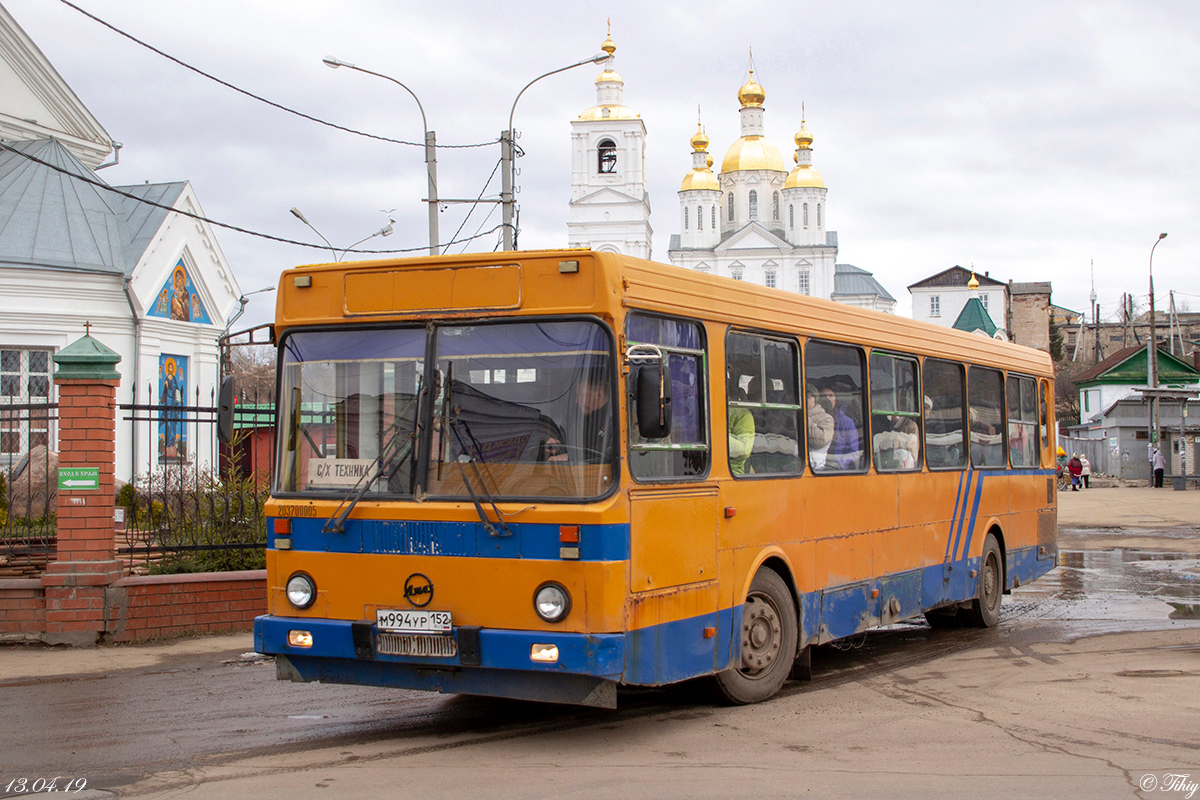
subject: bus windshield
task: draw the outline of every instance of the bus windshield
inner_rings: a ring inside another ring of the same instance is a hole
[[[435,498],[591,498],[606,494],[613,483],[616,438],[610,336],[606,329],[589,319],[360,330],[291,332],[281,344],[280,427],[275,491],[294,493],[363,492],[364,497],[426,496]],[[433,369],[427,372],[426,357],[432,335]],[[422,393],[425,379],[432,381],[430,392]]]

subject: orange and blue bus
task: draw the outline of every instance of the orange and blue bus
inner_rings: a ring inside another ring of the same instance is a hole
[[[807,677],[812,647],[921,615],[933,626],[997,624],[1003,594],[1048,572],[1057,561],[1052,365],[1041,351],[880,313],[610,253],[564,250],[448,256],[297,267],[282,274],[273,334],[278,347],[277,453],[268,506],[268,613],[255,621],[256,650],[275,656],[279,679],[359,684],[614,707],[619,686],[655,686],[706,676],[728,703],[750,703],[772,696],[788,678]]]

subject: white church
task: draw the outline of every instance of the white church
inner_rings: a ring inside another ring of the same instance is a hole
[[[828,230],[827,186],[812,162],[812,137],[802,116],[800,129],[795,135],[794,167],[789,172],[777,147],[764,135],[765,93],[751,69],[749,78],[737,93],[742,135],[727,148],[719,174],[713,174],[709,140],[700,126],[691,139],[692,168],[683,178],[679,192],[679,233],[671,235],[668,259],[678,266],[894,314],[896,301],[869,272],[848,264],[836,264],[838,249],[837,231]],[[572,187],[568,233],[568,245],[650,258],[652,234],[645,151],[646,127],[639,114],[623,104],[623,81],[612,65],[616,48],[610,36],[601,47],[610,56],[596,82],[596,103],[572,121]]]
[[[58,448],[54,421],[11,409],[56,401],[53,354],[88,334],[120,355],[117,402],[156,407],[136,414],[119,409],[116,439],[116,478],[126,482],[171,463],[217,466],[213,424],[179,424],[173,406],[210,406],[219,377],[219,340],[231,315],[240,308],[241,290],[209,224],[175,211],[204,216],[197,195],[188,181],[113,185],[101,178],[102,170],[116,164],[119,147],[8,11],[0,4],[0,286],[0,461],[0,469],[8,469],[36,447]]]

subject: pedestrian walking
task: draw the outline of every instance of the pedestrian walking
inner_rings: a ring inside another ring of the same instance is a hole
[[[1154,447],[1152,452],[1151,459],[1154,478],[1153,483],[1154,488],[1162,488],[1163,486],[1165,467],[1165,459],[1161,451],[1158,447]]]
[[[1068,462],[1068,468],[1071,478],[1071,491],[1078,491],[1081,480],[1082,466],[1078,453],[1073,453],[1071,458]]]
[[[1081,477],[1084,489],[1090,488],[1089,483],[1089,478],[1092,470],[1090,463],[1085,454],[1080,454],[1079,458],[1081,463]]]

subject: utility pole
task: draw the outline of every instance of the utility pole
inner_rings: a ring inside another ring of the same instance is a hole
[[[1168,234],[1162,231],[1152,247],[1149,259],[1149,290],[1150,312],[1150,329],[1147,343],[1149,360],[1149,384],[1151,389],[1157,388],[1158,379],[1157,362],[1157,347],[1155,304],[1152,266],[1154,250],[1157,246]],[[1150,441],[1152,445],[1157,444],[1159,437],[1159,403],[1151,395],[1151,420]]]

